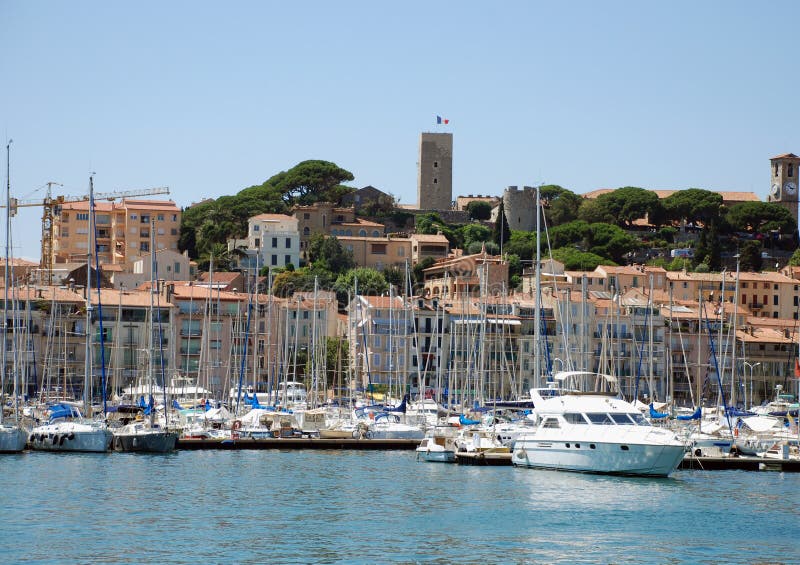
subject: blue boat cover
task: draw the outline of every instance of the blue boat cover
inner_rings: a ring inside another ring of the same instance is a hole
[[[463,414],[459,414],[459,423],[462,425],[471,425],[480,424],[480,420],[473,420],[466,418]]]
[[[677,416],[677,419],[683,421],[687,421],[700,419],[702,415],[702,410],[700,406],[698,406],[694,413],[690,415],[681,415]]]
[[[81,417],[80,410],[76,407],[71,405],[65,404],[57,404],[49,407],[50,417],[50,421],[61,418],[74,417]]]
[[[649,410],[650,416],[653,419],[662,419],[667,418],[671,415],[669,413],[665,413],[657,412],[654,408],[654,407],[652,402],[649,406]]]

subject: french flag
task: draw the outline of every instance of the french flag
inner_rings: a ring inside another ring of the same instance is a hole
[[[437,115],[436,118],[437,124],[449,124],[449,119],[444,119],[440,116]]]

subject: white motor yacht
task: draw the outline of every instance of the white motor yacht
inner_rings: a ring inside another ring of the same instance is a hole
[[[620,399],[615,392],[582,392],[551,388],[531,390],[536,420],[535,428],[519,435],[514,444],[512,462],[515,466],[593,473],[650,476],[667,476],[675,470],[685,455],[685,444],[671,431],[653,426],[632,404]],[[581,377],[602,378],[613,385],[617,382],[614,377],[578,371],[555,374],[556,383],[562,383],[568,379]]]

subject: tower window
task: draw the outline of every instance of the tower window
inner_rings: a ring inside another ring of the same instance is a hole
[[[433,164],[434,168],[438,168],[438,162],[436,161],[435,160]]]
[[[776,162],[774,165],[774,176],[777,177],[778,175],[778,165]]]
[[[794,167],[792,163],[788,164],[788,174],[787,172],[788,177],[793,177],[793,175]]]
[[[437,184],[438,183],[438,179],[436,178],[434,178],[433,181],[434,184]]]

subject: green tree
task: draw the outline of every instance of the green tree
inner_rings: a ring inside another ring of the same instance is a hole
[[[636,187],[623,187],[597,197],[591,205],[592,200],[585,200],[578,213],[578,217],[590,223],[613,223],[622,227],[630,227],[635,220],[647,217],[650,223],[657,226],[663,223],[664,209],[656,193],[652,191]]]
[[[788,263],[789,266],[800,266],[800,248],[799,248],[794,251],[794,252]]]
[[[501,247],[511,238],[511,231],[505,214],[503,201],[501,199],[497,217],[493,231],[492,236],[493,241]]]
[[[797,229],[797,224],[789,210],[775,203],[759,202],[743,202],[731,206],[726,215],[726,220],[735,231],[758,233],[764,233],[774,229],[783,234],[794,234]]]
[[[510,240],[503,246],[503,253],[518,255],[520,259],[528,261],[532,259],[535,254],[536,238],[536,233],[516,230],[512,231]],[[542,248],[542,253],[546,253],[546,249]]]
[[[603,223],[589,224],[588,247],[588,251],[611,260],[617,264],[624,263],[624,259],[626,254],[635,250],[641,245],[638,239],[630,235],[617,226]]]
[[[569,190],[557,185],[543,185],[539,190],[545,218],[549,227],[552,227],[573,221],[578,218],[578,211],[584,198]]]
[[[706,226],[710,222],[717,220],[720,216],[723,199],[719,193],[697,188],[691,188],[684,190],[678,191],[663,200],[666,219],[675,222],[701,223]]]
[[[739,248],[739,261],[740,269],[747,271],[760,272],[762,267],[761,246],[759,242],[751,240],[742,242]]]
[[[616,263],[593,253],[581,251],[577,249],[569,247],[566,247],[552,250],[552,258],[563,263],[566,269],[571,270],[593,270],[599,265],[615,265]]]
[[[340,337],[326,337],[326,387],[334,386],[343,387],[347,386],[346,370],[349,365],[349,350],[348,341]]]
[[[491,215],[492,206],[489,202],[483,201],[471,201],[467,206],[467,211],[471,219],[476,220],[489,220]]]
[[[365,267],[359,267],[340,274],[334,284],[334,289],[340,304],[343,305],[347,303],[348,291],[352,297],[355,294],[357,281],[357,291],[359,295],[380,295],[388,291],[388,284],[382,273],[374,269]]]
[[[487,241],[491,238],[492,230],[486,226],[475,223],[463,225],[458,230],[460,233],[460,237],[465,247],[469,247],[469,245],[475,242],[483,242]]]
[[[341,183],[354,180],[354,176],[348,171],[331,162],[319,160],[308,160],[300,163],[281,176],[275,185],[282,193],[288,205],[306,205],[322,201],[339,202],[344,195],[350,193],[354,189],[342,185]]]
[[[355,263],[352,251],[346,249],[336,237],[332,237],[326,236],[320,233],[315,233],[311,237],[308,243],[308,258],[311,265],[317,270],[321,269],[333,274],[337,275],[355,267]]]
[[[273,277],[272,295],[285,298],[291,297],[297,291],[303,291],[310,292],[314,290],[314,276],[308,268],[303,268],[292,271],[285,271]]]

